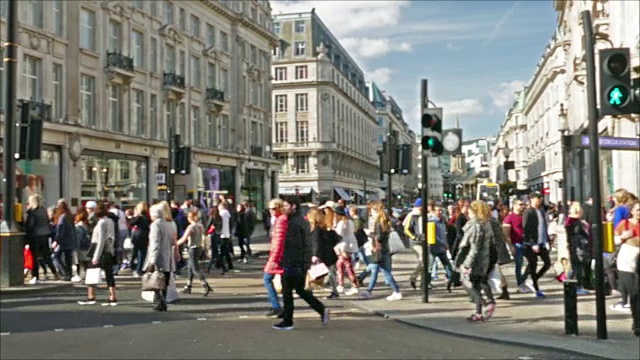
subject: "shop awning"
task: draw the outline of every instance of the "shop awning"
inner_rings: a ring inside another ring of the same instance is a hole
[[[334,189],[339,196],[344,200],[347,201],[351,200],[351,198],[347,192],[341,187],[335,187]]]
[[[362,191],[358,190],[353,190],[354,193],[361,197],[364,197],[364,193]]]
[[[279,194],[282,195],[294,195],[299,194],[303,195],[306,194],[310,194],[312,191],[312,187],[282,187],[280,188],[279,189]]]

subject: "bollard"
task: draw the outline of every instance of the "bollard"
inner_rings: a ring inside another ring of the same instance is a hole
[[[579,335],[578,330],[577,296],[576,290],[577,290],[577,280],[566,280],[563,282],[564,288],[564,295],[565,317],[565,333],[569,335]]]

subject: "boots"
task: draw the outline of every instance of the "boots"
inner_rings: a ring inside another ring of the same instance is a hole
[[[183,289],[183,293],[187,294],[191,294],[191,287],[192,289],[191,285],[186,285]]]
[[[508,293],[508,289],[505,285],[505,287],[502,287],[502,293],[498,298],[498,299],[503,300],[510,300],[509,291]]]
[[[203,283],[204,291],[205,291],[203,296],[207,297],[209,293],[213,291],[212,287],[207,283]]]

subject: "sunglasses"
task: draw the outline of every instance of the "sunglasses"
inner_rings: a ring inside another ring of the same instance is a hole
[[[269,207],[269,210],[276,210],[276,208],[274,207]]]

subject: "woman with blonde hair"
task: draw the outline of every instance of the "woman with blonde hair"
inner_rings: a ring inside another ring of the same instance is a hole
[[[389,301],[401,300],[403,296],[391,272],[391,254],[389,248],[389,236],[392,229],[391,221],[386,213],[382,202],[377,202],[373,204],[371,211],[374,221],[374,229],[372,235],[372,253],[369,267],[371,271],[371,278],[367,290],[360,294],[363,298],[371,298],[373,290],[376,284],[379,271],[382,270],[384,277],[393,290],[392,294],[386,298]]]
[[[288,217],[283,211],[283,203],[282,199],[277,198],[271,200],[268,205],[270,214],[275,220],[275,224],[271,227],[272,233],[268,260],[263,270],[264,274],[263,279],[264,285],[267,292],[268,299],[271,305],[271,310],[265,315],[269,317],[275,316],[282,317],[283,311],[273,282],[276,275],[282,275],[285,271],[280,265],[280,261],[284,253],[284,246],[288,224]]]
[[[144,264],[149,241],[150,221],[146,202],[139,202],[134,209],[134,216],[129,222],[131,229],[131,241],[133,245],[133,254],[132,259],[136,258],[136,267],[134,270],[134,276],[142,276],[142,268]]]
[[[572,202],[569,209],[567,218],[565,222],[566,239],[569,252],[569,258],[572,270],[569,274],[569,278],[577,280],[577,294],[582,295],[588,295],[589,293],[583,286],[585,270],[589,265],[591,261],[590,252],[590,243],[588,229],[588,225],[582,220],[583,210],[579,202]],[[567,265],[564,270],[567,271],[568,267]],[[562,244],[558,243],[559,248]],[[563,259],[563,263],[567,261]],[[558,252],[560,255],[560,248]]]
[[[199,218],[199,210],[192,210],[188,212],[187,219],[190,225],[186,228],[182,237],[177,242],[177,246],[187,243],[188,252],[189,256],[188,261],[188,269],[189,275],[187,283],[184,289],[184,292],[190,294],[194,277],[198,277],[202,283],[204,290],[204,296],[207,296],[212,290],[211,286],[209,285],[199,267],[199,260],[205,246],[205,241],[204,230]]]
[[[358,247],[355,235],[355,226],[352,220],[348,218],[344,208],[338,206],[335,211],[337,223],[335,230],[336,234],[340,236],[341,240],[334,248],[338,258],[336,266],[338,281],[337,292],[340,293],[344,292],[344,272],[346,272],[351,282],[351,289],[345,292],[345,295],[354,295],[359,293],[358,289],[359,283],[355,273],[352,261],[352,254],[357,251]]]
[[[307,218],[310,225],[310,236],[309,236],[312,252],[312,264],[324,263],[329,269],[329,281],[332,288],[332,293],[338,293],[337,288],[337,277],[335,265],[338,259],[336,254],[333,249],[333,245],[329,237],[327,236],[328,232],[325,228],[325,221],[323,211],[317,208],[313,208],[308,211]]]
[[[481,201],[474,201],[469,207],[469,220],[464,228],[464,234],[460,246],[459,253],[456,259],[456,264],[461,268],[461,272],[467,279],[470,284],[469,290],[476,305],[476,312],[467,319],[473,322],[484,321],[482,293],[483,289],[488,299],[487,312],[487,319],[492,316],[495,308],[495,302],[491,288],[488,283],[488,279],[487,274],[490,268],[491,236],[492,229],[489,220],[492,215],[489,207]]]
[[[59,275],[52,261],[51,252],[49,245],[49,239],[51,232],[50,221],[47,210],[42,204],[42,199],[39,195],[35,194],[28,197],[28,209],[26,213],[25,234],[26,241],[32,251],[34,260],[34,265],[32,271],[32,278],[29,284],[37,284],[40,282],[39,277],[39,271],[41,266],[46,278],[47,266],[55,277]]]

